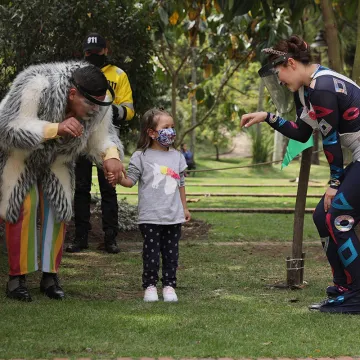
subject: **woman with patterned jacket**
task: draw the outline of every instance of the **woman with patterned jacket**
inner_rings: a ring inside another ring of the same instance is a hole
[[[25,275],[38,269],[37,260],[37,208],[41,209],[41,269],[43,273],[40,285],[41,291],[51,298],[62,299],[64,295],[57,276],[62,254],[62,249],[65,231],[65,223],[71,219],[74,176],[73,171],[74,161],[80,153],[85,153],[97,163],[120,179],[124,168],[120,160],[122,153],[122,147],[111,121],[112,117],[111,102],[106,96],[108,85],[105,77],[98,68],[83,62],[69,62],[37,65],[29,67],[17,76],[8,93],[0,104],[0,217],[6,221],[6,237],[10,270],[6,291],[7,297],[31,302],[31,297],[26,287]]]
[[[360,243],[354,229],[360,218],[360,115],[360,87],[350,79],[340,74],[316,64],[312,64],[308,45],[299,36],[293,36],[286,40],[282,40],[274,48],[264,49],[269,55],[270,64],[279,81],[295,94],[298,118],[296,122],[287,121],[271,113],[261,112],[247,114],[242,117],[241,124],[247,127],[260,122],[265,121],[276,130],[296,141],[307,142],[314,129],[321,132],[324,151],[330,167],[330,176],[329,187],[315,210],[313,218],[322,241],[323,246],[332,269],[334,286],[327,287],[328,298],[320,303],[311,305],[309,309],[335,313],[360,313]],[[353,162],[344,169],[343,160],[342,145],[352,151]]]

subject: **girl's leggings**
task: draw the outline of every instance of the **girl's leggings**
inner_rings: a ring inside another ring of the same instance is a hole
[[[55,221],[55,213],[48,201],[38,186],[34,185],[26,197],[22,205],[20,215],[18,220],[15,224],[6,222],[6,238],[8,254],[9,268],[10,266],[9,275],[13,276],[26,274],[38,270],[38,262],[37,257],[38,249],[38,234],[41,239],[41,268],[43,272],[57,273],[61,261],[63,244],[65,233],[65,223]],[[40,232],[38,233],[38,207],[40,210]]]
[[[327,257],[333,272],[333,280],[335,284],[341,286],[354,290],[360,289],[360,242],[354,230],[360,218],[360,162],[353,162],[345,170],[344,178],[332,202],[330,209],[326,214],[324,208],[324,196],[317,206],[313,215],[314,222],[317,227]]]
[[[143,252],[143,273],[142,277],[144,289],[151,285],[156,286],[159,278],[158,275],[160,259],[160,252],[162,257],[162,283],[164,287],[169,286],[176,287],[176,272],[178,264],[178,246],[181,235],[181,224],[166,225],[148,224],[140,224],[139,227],[144,239]]]

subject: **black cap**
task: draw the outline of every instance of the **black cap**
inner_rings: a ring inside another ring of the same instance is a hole
[[[90,33],[85,39],[83,43],[83,50],[85,51],[92,50],[97,49],[95,50],[100,50],[107,47],[106,45],[106,41],[100,34],[96,33]]]

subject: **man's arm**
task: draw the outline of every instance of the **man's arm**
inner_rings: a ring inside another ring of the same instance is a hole
[[[97,165],[101,166],[103,165],[103,161],[115,158],[116,159],[120,160],[124,157],[123,151],[123,147],[121,142],[116,133],[116,131],[111,121],[112,117],[112,112],[111,107],[107,107],[99,112],[98,116],[103,119],[95,119],[98,123],[97,127],[94,130],[90,136],[87,143],[87,154],[95,161]]]
[[[38,116],[40,103],[42,96],[51,96],[45,93],[49,85],[48,79],[44,76],[40,74],[34,75],[30,75],[23,71],[15,80],[9,92],[0,105],[0,140],[3,147],[13,147],[26,149],[37,148],[43,141],[56,137],[58,130],[58,125],[47,121],[41,120]]]

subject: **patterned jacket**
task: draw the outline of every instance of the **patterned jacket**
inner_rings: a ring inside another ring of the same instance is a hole
[[[29,67],[17,76],[8,93],[0,104],[0,217],[9,222],[15,223],[19,216],[21,207],[26,195],[34,184],[38,184],[54,208],[58,221],[70,221],[72,213],[72,194],[74,186],[74,161],[80,153],[85,153],[100,166],[108,149],[118,148],[121,158],[123,155],[122,145],[116,134],[112,121],[112,107],[102,107],[87,120],[81,122],[84,127],[83,135],[75,138],[68,136],[49,139],[45,138],[46,129],[52,124],[61,122],[65,117],[68,92],[71,86],[70,79],[74,70],[83,66],[89,66],[84,62],[73,62],[43,64]]]

